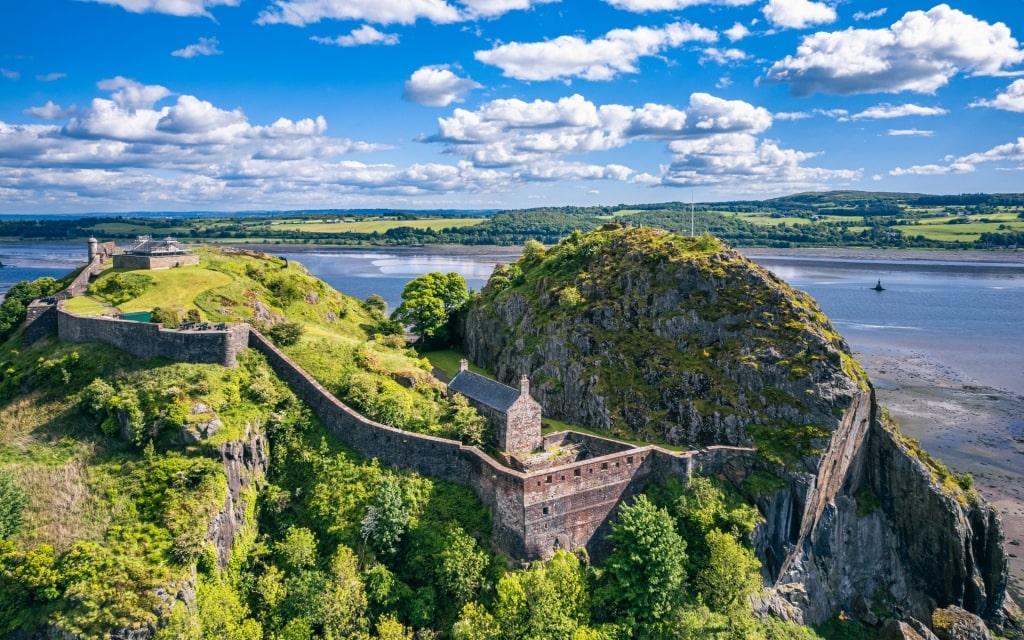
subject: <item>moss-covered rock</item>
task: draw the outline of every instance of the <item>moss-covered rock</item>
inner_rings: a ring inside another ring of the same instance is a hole
[[[463,319],[462,344],[475,363],[493,370],[502,381],[512,382],[525,372],[535,381],[534,392],[551,417],[618,435],[683,445],[756,444],[766,457],[788,464],[818,453],[857,392],[867,386],[865,378],[847,346],[812,299],[711,237],[690,238],[654,229],[631,227],[573,234],[550,250],[529,252],[516,264],[498,270]]]

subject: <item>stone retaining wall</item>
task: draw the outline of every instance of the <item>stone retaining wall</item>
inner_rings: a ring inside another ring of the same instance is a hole
[[[193,363],[209,363],[232,367],[237,366],[237,354],[248,345],[248,325],[229,325],[225,330],[191,331],[165,329],[159,324],[129,321],[103,316],[79,316],[66,311],[64,307],[64,300],[57,300],[57,336],[64,341],[74,343],[99,342],[113,346],[140,358],[164,357],[172,360]]]

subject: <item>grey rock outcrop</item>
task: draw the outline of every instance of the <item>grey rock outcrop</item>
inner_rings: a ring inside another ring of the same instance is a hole
[[[991,640],[991,634],[980,617],[956,606],[951,606],[935,610],[932,617],[932,624],[939,640]]]

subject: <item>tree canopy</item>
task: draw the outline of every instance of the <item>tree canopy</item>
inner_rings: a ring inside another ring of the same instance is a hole
[[[392,319],[411,327],[414,332],[427,342],[444,343],[451,337],[449,325],[452,314],[468,301],[469,295],[465,280],[462,276],[454,272],[443,274],[439,272],[433,272],[417,277],[406,284],[402,294],[403,301],[392,315]]]

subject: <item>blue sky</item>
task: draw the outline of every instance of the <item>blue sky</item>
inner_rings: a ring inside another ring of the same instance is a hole
[[[0,213],[31,213],[382,207],[414,208],[494,208],[762,198],[808,190],[849,189],[937,193],[1024,192],[1024,0],[943,4],[910,1],[696,0],[28,0],[5,3],[0,24]]]

